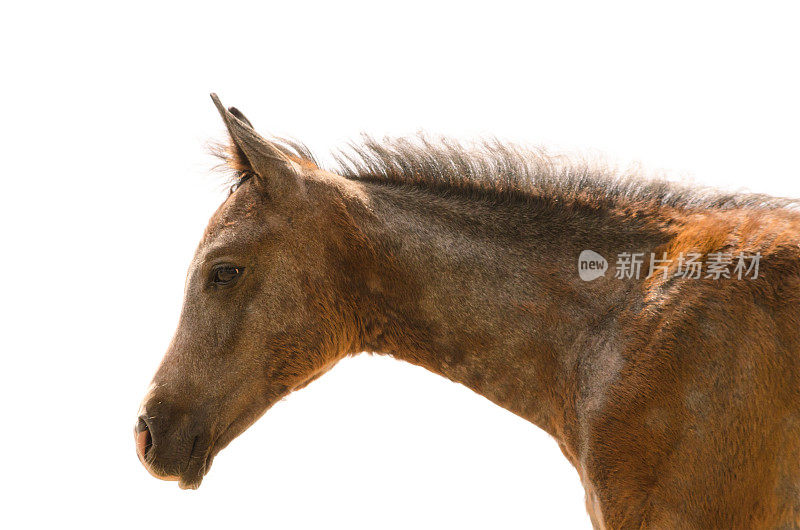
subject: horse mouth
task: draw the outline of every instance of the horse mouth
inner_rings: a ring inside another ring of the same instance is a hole
[[[217,435],[212,442],[203,449],[198,437],[196,438],[189,456],[188,463],[184,470],[179,476],[164,480],[178,480],[178,484],[181,489],[198,489],[204,477],[208,472],[216,455],[249,426],[255,419],[252,414],[244,414],[232,422]]]
[[[205,476],[209,471],[216,455],[244,430],[241,426],[241,421],[237,420],[233,422],[220,432],[210,444],[203,444],[199,436],[195,439],[184,469],[178,476],[156,477],[165,480],[177,480],[180,488],[184,490],[194,490],[199,488]]]
[[[178,484],[181,489],[198,489],[201,483],[210,466],[210,456],[213,446],[208,446],[203,450],[199,437],[195,437],[191,450],[190,449],[188,460],[183,472],[178,476]]]

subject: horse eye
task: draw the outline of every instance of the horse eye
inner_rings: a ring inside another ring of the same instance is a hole
[[[217,285],[226,285],[231,283],[237,279],[241,273],[243,269],[239,267],[229,266],[218,266],[212,270],[212,282]]]

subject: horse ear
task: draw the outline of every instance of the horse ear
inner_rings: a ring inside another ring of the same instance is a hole
[[[254,130],[254,127],[250,121],[235,107],[229,107],[228,110],[233,116],[237,118],[248,126]]]
[[[301,188],[302,184],[299,175],[300,167],[276,146],[256,133],[250,121],[235,107],[225,108],[216,94],[212,92],[211,97],[225,124],[234,147],[240,159],[238,162],[249,167],[261,183],[265,185],[268,193],[276,198],[295,192]]]

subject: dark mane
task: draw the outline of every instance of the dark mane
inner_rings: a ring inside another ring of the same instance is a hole
[[[564,200],[586,200],[599,204],[637,203],[642,206],[665,206],[687,209],[713,208],[718,209],[748,208],[757,209],[797,208],[800,204],[796,199],[778,198],[763,194],[727,192],[715,188],[677,183],[661,178],[649,178],[634,170],[621,171],[606,164],[577,157],[548,154],[544,149],[524,147],[494,139],[467,144],[443,137],[433,140],[423,135],[412,138],[393,138],[380,141],[365,135],[360,143],[353,143],[333,154],[336,165],[327,169],[350,179],[423,189],[446,195],[456,194],[484,200],[530,200],[543,197],[557,197]],[[281,138],[273,138],[274,143],[289,155],[322,167],[311,151],[303,143]],[[239,184],[250,175],[237,170],[235,160],[226,150],[217,148],[213,151],[233,173],[233,187]]]

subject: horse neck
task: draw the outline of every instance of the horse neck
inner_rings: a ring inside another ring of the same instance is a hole
[[[647,252],[664,241],[660,221],[642,216],[635,222],[623,215],[579,204],[567,206],[560,200],[497,201],[375,183],[362,183],[368,205],[357,218],[358,231],[370,244],[371,263],[362,262],[365,273],[360,281],[369,286],[361,305],[365,332],[360,348],[411,362],[460,383],[561,438],[565,405],[574,399],[581,356],[580,345],[614,317],[616,308],[631,302],[631,291],[621,282],[584,283],[578,276],[577,259],[583,249],[593,249],[611,261],[611,248]]]

